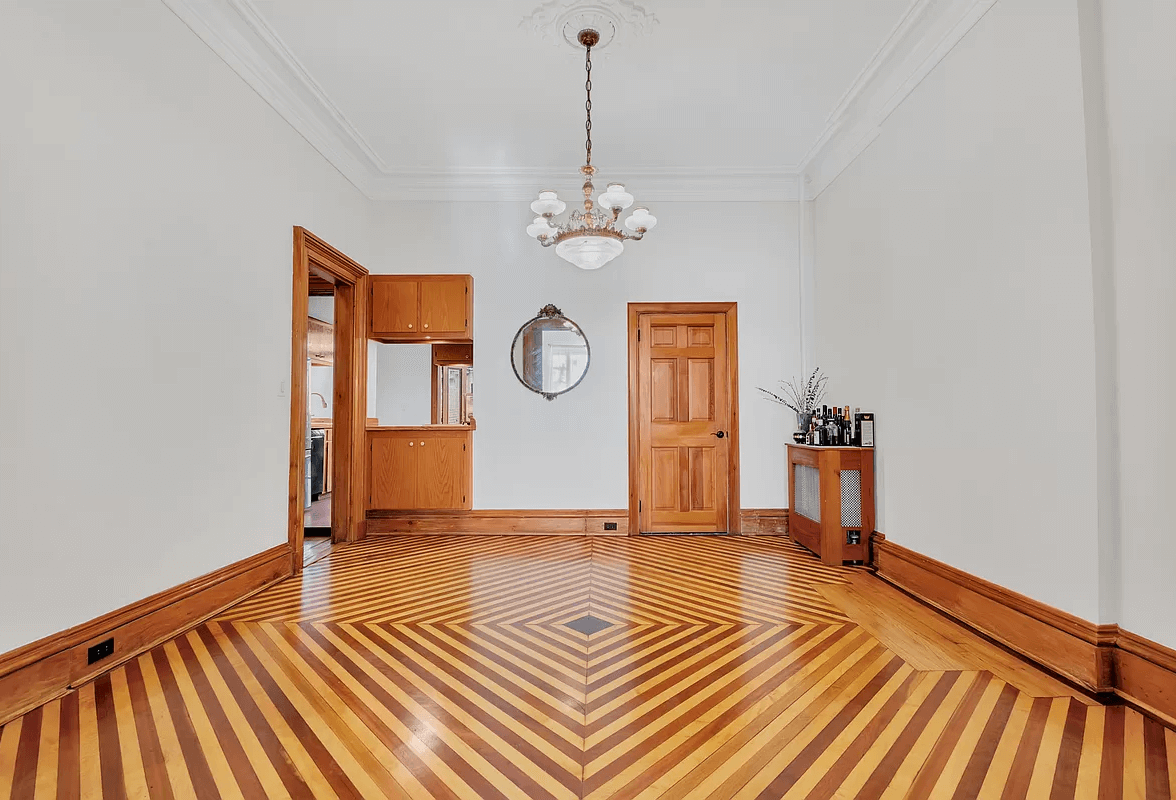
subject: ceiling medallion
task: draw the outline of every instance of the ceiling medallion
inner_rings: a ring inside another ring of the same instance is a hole
[[[570,46],[578,50],[582,46],[579,40],[579,31],[592,30],[597,32],[600,41],[593,48],[600,54],[620,36],[645,34],[657,21],[655,16],[629,0],[551,0],[537,8],[527,17],[522,20],[521,25],[552,44]]]
[[[645,207],[637,207],[623,224],[631,233],[620,230],[616,224],[621,213],[633,204],[634,198],[621,183],[610,183],[597,200],[606,211],[596,210],[592,195],[594,188],[592,178],[597,170],[592,166],[591,115],[592,105],[591,90],[592,50],[601,38],[596,30],[586,29],[579,32],[578,37],[586,52],[586,163],[579,171],[584,175],[583,194],[583,210],[574,210],[567,220],[557,225],[552,224],[553,218],[565,210],[566,205],[554,191],[542,191],[536,201],[531,204],[532,211],[538,215],[526,229],[527,234],[538,240],[544,247],[555,246],[557,255],[583,270],[599,269],[623,252],[625,240],[639,240],[657,224],[657,220]]]

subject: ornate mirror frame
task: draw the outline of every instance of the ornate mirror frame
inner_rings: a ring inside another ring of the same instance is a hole
[[[591,363],[591,347],[587,336],[577,323],[566,317],[560,309],[551,303],[541,309],[537,315],[526,322],[521,326],[512,341],[510,360],[515,375],[521,384],[529,390],[542,396],[549,401],[576,388],[584,379],[588,373]],[[563,390],[551,393],[536,389],[525,381],[519,371],[514,358],[515,347],[528,327],[534,323],[544,319],[558,319],[570,324],[571,328],[583,339],[587,356],[587,361],[583,372],[575,383]]]

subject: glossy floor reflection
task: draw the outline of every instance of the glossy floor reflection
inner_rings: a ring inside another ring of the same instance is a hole
[[[595,797],[1132,797],[1163,798],[1176,793],[1176,735],[1129,709],[1104,707],[925,608],[860,569],[826,567],[784,537],[688,537],[676,538],[386,537],[334,548],[328,557],[208,623],[0,729],[0,797]]]

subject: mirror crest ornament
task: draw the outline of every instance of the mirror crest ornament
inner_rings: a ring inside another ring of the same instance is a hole
[[[587,372],[590,361],[590,347],[586,336],[577,324],[563,315],[562,311],[551,303],[541,309],[538,314],[520,328],[512,343],[511,356],[512,367],[518,380],[530,390],[550,400],[573,389],[581,383]]]

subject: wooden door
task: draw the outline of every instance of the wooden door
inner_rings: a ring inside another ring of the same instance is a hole
[[[466,507],[466,453],[465,446],[466,434],[459,432],[453,433],[420,433],[415,441],[417,462],[417,509],[460,509]]]
[[[418,451],[416,435],[398,433],[382,433],[370,438],[368,470],[370,483],[370,507],[380,509],[417,509],[417,495]]]
[[[457,335],[468,338],[468,294],[469,280],[467,276],[430,276],[420,282],[421,301],[421,333],[427,337],[434,337],[444,335]]]
[[[371,324],[373,334],[415,334],[419,332],[419,299],[420,283],[414,279],[378,276],[372,280],[372,313]]]
[[[640,524],[641,532],[726,532],[729,527],[728,521],[731,400],[729,395],[730,377],[728,373],[726,315],[722,313],[655,313],[638,315],[638,436]]]

